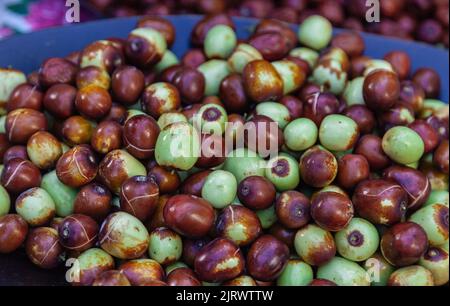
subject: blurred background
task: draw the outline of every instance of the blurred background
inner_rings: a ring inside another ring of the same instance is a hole
[[[79,0],[81,8],[80,21],[83,22],[99,18],[132,16],[137,15],[200,14],[209,14],[228,13],[234,16],[239,16],[261,18],[274,18],[293,23],[298,23],[313,14],[319,14],[325,16],[336,26],[361,31],[365,31],[403,39],[416,40],[448,48],[449,41],[449,0],[376,0],[371,2],[380,2],[380,23],[366,23],[366,0]],[[37,30],[44,28],[66,24],[65,16],[67,11],[66,0],[0,0],[0,39],[9,35]]]

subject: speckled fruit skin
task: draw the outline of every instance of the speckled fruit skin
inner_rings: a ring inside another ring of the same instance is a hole
[[[376,179],[374,180],[366,180],[359,184],[355,190],[352,200],[356,211],[358,215],[374,224],[392,225],[401,221],[405,215],[408,203],[407,194],[401,186],[394,183],[383,180]]]
[[[114,150],[107,154],[100,163],[99,168],[99,176],[102,182],[113,192],[117,194],[120,192],[120,188],[124,181],[131,177],[139,175],[148,175],[144,165],[127,152],[123,150]]]
[[[418,225],[411,222],[406,222],[404,223],[396,224],[387,231],[383,236],[380,243],[383,256],[393,265],[402,267],[411,265],[419,261],[420,257],[424,254],[428,247],[428,242],[426,232]]]
[[[27,238],[25,245],[26,252],[30,260],[36,265],[41,268],[46,269],[52,269],[58,266],[61,262],[61,256],[64,250],[58,240],[58,235],[57,231],[52,228],[46,227],[41,227],[35,229],[30,232]]]
[[[417,265],[413,265],[415,266],[410,266],[399,269],[393,273],[390,277],[388,282],[388,286],[435,286],[434,281],[432,273],[427,269]]]
[[[353,204],[349,198],[339,193],[333,192],[321,192],[313,197],[311,204],[311,215],[315,222],[321,227],[329,231],[339,231],[347,226],[353,217],[354,213]]]
[[[338,171],[338,164],[336,159],[332,153],[320,146],[314,146],[305,152],[300,159],[300,170],[301,176],[304,182],[309,185],[313,187],[319,188],[324,187],[330,184],[334,180],[337,175]]]
[[[86,250],[92,247],[95,243],[98,235],[99,227],[95,220],[87,216],[83,215],[74,214],[69,216],[64,219],[58,228],[59,240],[62,246],[67,249],[72,251],[81,252]]]
[[[213,226],[215,215],[214,210],[210,203],[203,199],[195,196],[182,194],[180,195],[176,195],[170,198],[164,208],[164,219],[167,225],[181,235],[191,238],[200,238],[207,235]]]
[[[64,153],[58,161],[56,167],[56,174],[61,182],[73,188],[78,188],[89,183],[96,177],[98,169],[97,161],[93,151],[89,146],[81,145],[82,146],[77,146]]]
[[[243,72],[244,87],[248,96],[255,102],[276,101],[280,99],[283,95],[283,80],[279,74],[271,63],[263,60],[255,60],[246,65]]]
[[[175,262],[180,259],[183,250],[181,237],[178,234],[171,230],[166,228],[157,228],[150,233],[149,249],[148,250],[149,256],[160,264],[166,266],[171,264]]]
[[[247,269],[250,275],[256,279],[262,281],[272,281],[278,278],[282,272],[289,258],[289,250],[286,245],[271,235],[264,235],[257,239],[252,245],[247,255]]]
[[[100,229],[99,238],[99,243],[102,248],[112,256],[122,259],[135,259],[140,257],[148,250],[149,236],[148,231],[142,223],[136,218],[124,212],[118,212],[110,215],[108,217],[103,223]]]
[[[28,232],[28,225],[26,221],[19,215],[15,214],[8,214],[0,217],[0,254],[7,254],[12,252],[19,248],[25,240],[27,236]]]
[[[55,205],[53,200],[49,194],[43,189],[38,187],[28,189],[28,190],[20,194],[16,201],[15,205],[17,213],[23,217],[31,226],[42,226],[48,224],[52,220],[55,215]]]
[[[431,185],[427,177],[421,172],[417,170],[408,167],[396,166],[392,166],[384,170],[383,175],[384,178],[394,181],[403,187],[408,194],[409,203],[408,206],[408,210],[413,211],[418,209],[423,206],[423,205],[429,197],[431,192]]]
[[[336,247],[335,242],[331,233],[313,224],[309,224],[297,232],[294,242],[295,249],[297,253],[304,261],[313,266],[322,266],[334,257],[336,253]]]
[[[370,286],[370,277],[363,268],[356,263],[345,259],[340,257],[334,257],[333,259],[323,266],[320,267],[317,272],[317,277],[323,279],[329,280],[335,283],[339,286]]]
[[[97,276],[101,274],[102,272],[114,269],[115,264],[113,257],[104,251],[95,247],[84,252],[77,258],[77,262],[78,266],[73,266],[70,270],[72,281],[69,282],[75,286],[91,286]]]
[[[425,231],[428,237],[431,246],[441,246],[449,242],[449,209],[447,206],[440,204],[434,204],[420,209],[411,216],[408,221],[414,222],[420,225]]]
[[[252,243],[262,232],[260,221],[255,213],[246,207],[238,205],[230,205],[221,211],[216,222],[216,230],[218,237],[226,238],[232,241],[240,247]]]
[[[139,286],[143,285],[149,281],[153,280],[157,280],[161,281],[164,279],[165,275],[164,271],[160,264],[155,261],[151,259],[135,259],[122,264],[119,269],[128,279],[133,286]]]
[[[286,191],[280,194],[277,200],[275,205],[276,213],[280,223],[286,227],[290,229],[298,229],[308,224],[311,218],[310,211],[311,206],[310,201],[306,196],[299,192],[291,190],[293,191]]]
[[[101,221],[106,218],[109,213],[111,209],[111,205],[112,197],[111,192],[107,188],[100,184],[96,183],[91,183],[81,188],[76,196],[73,207],[74,213],[78,214],[82,214],[91,217],[97,221]]]
[[[53,167],[58,159],[62,155],[62,151],[61,144],[56,137],[47,132],[41,131],[37,132],[30,137],[27,143],[27,153],[31,161],[37,166],[41,169],[49,169]]]
[[[212,241],[204,247],[202,249],[197,256],[194,263],[195,271],[200,279],[200,280],[208,282],[222,282],[233,279],[243,273],[245,264],[245,261],[241,251],[234,243],[229,240],[223,238],[219,238]]]

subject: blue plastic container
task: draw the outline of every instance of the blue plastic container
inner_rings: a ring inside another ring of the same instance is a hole
[[[135,27],[138,17],[111,19],[51,29],[20,36],[13,37],[0,42],[0,67],[12,67],[28,72],[38,69],[41,63],[48,57],[62,57],[81,49],[93,41],[110,37],[127,37],[128,33]],[[442,82],[441,100],[449,103],[449,92],[447,84],[449,84],[449,54],[447,50],[436,48],[426,44],[389,38],[371,34],[363,34],[366,45],[366,55],[376,58],[381,58],[387,53],[393,50],[404,50],[411,56],[413,70],[422,67],[432,67],[440,74]],[[189,15],[187,16],[170,16],[166,18],[176,26],[176,41],[172,49],[178,56],[183,55],[189,46],[189,42],[191,30],[202,16]],[[235,18],[239,38],[247,38],[258,21],[254,19],[242,18]],[[292,26],[296,31],[296,26]]]
[[[50,57],[63,57],[74,51],[80,50],[93,41],[110,37],[127,37],[128,33],[135,27],[138,17],[105,20],[82,24],[51,29],[20,36],[13,37],[0,42],[0,67],[12,67],[28,73],[38,69],[43,61]],[[425,44],[399,40],[368,34],[363,34],[366,45],[366,54],[375,58],[381,58],[391,50],[402,50],[407,52],[411,57],[414,70],[421,67],[432,67],[441,75],[442,84],[441,99],[448,103],[449,99],[449,92],[447,84],[449,83],[449,52]],[[34,266],[26,257],[22,250],[13,255],[0,255],[0,285],[62,285],[67,284],[64,279],[66,270],[62,267],[53,271],[41,270]],[[180,58],[189,47],[190,34],[193,27],[202,16],[173,16],[166,18],[173,23],[176,28],[176,41],[172,49]],[[253,19],[236,18],[237,33],[240,38],[247,38],[258,21]]]

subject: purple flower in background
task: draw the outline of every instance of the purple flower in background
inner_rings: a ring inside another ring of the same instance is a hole
[[[65,6],[66,0],[40,0],[36,2],[29,5],[29,12],[26,18],[28,22],[34,30],[42,29],[44,28],[61,25],[66,23],[65,17],[68,7]],[[81,21],[85,21],[91,19],[87,13],[82,10],[81,13]]]
[[[60,25],[65,22],[65,14],[66,12],[65,1],[57,0],[43,0],[30,4],[29,9],[29,13],[26,18],[29,23],[34,30],[49,27]]]

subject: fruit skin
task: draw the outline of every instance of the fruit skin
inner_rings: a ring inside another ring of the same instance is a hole
[[[4,167],[1,174],[1,185],[11,194],[19,194],[29,189],[34,187],[38,187],[41,183],[41,174],[39,169],[32,163],[30,161],[19,158],[14,158],[7,163]]]
[[[8,214],[0,217],[0,254],[7,254],[13,252],[21,246],[25,240],[27,236],[28,232],[28,224],[20,215],[14,214]]]
[[[149,248],[148,250],[150,258],[162,265],[168,265],[173,263],[180,259],[183,250],[181,237],[176,233],[166,228],[157,228],[150,233]]]
[[[123,141],[125,148],[130,154],[139,159],[148,159],[153,157],[158,136],[159,137],[160,129],[155,119],[146,115],[137,115],[127,120],[123,128]]]
[[[197,69],[204,76],[205,82],[205,87],[204,96],[218,96],[220,89],[220,85],[222,82],[231,72],[230,68],[227,62],[223,60],[212,59],[200,65]]]
[[[448,242],[449,238],[449,208],[441,204],[432,204],[434,205],[427,206],[419,210],[412,215],[411,216],[408,221],[416,223],[420,225],[425,231],[427,235],[429,242],[431,246],[439,246],[443,245]]]
[[[149,235],[147,230],[143,224],[136,218],[124,212],[117,212],[108,216],[103,223],[100,229],[98,240],[101,248],[113,256],[122,259],[135,259],[140,257],[147,251],[149,242]]]
[[[208,58],[220,58],[225,59],[229,57],[235,48],[237,43],[237,39],[236,35],[234,31],[231,27],[224,25],[216,25],[208,31],[204,43],[204,49],[205,53]]]
[[[226,282],[221,285],[224,286],[244,286],[242,287],[251,286],[257,286],[256,281],[251,277],[246,275],[242,275],[232,280]]]
[[[369,178],[370,176],[370,168],[369,164],[367,160],[363,155],[353,154],[346,154],[338,160],[338,166],[339,168],[337,177],[337,181],[339,185],[343,188],[350,190],[354,188],[361,182]]]
[[[336,253],[336,245],[331,233],[313,224],[309,224],[298,231],[295,236],[294,244],[296,252],[307,264],[314,266],[322,266],[332,259]]]
[[[214,225],[215,213],[213,208],[209,202],[196,196],[179,194],[171,197],[165,205],[163,215],[167,226],[181,235],[191,238],[200,238],[206,236]]]
[[[332,36],[332,26],[330,22],[325,18],[321,16],[317,15],[313,15],[305,20],[301,25],[298,33],[299,41],[304,45],[311,48],[316,50],[320,50],[326,47],[330,43]]]
[[[261,54],[257,49],[250,45],[245,43],[239,43],[236,48],[233,52],[228,59],[228,63],[232,71],[237,73],[242,74],[247,64],[255,60],[262,60],[263,58]]]
[[[238,186],[237,194],[241,202],[247,207],[254,210],[260,210],[265,209],[272,205],[274,201],[276,196],[276,192],[275,188],[271,182],[265,178],[261,176],[249,176],[240,182]]]
[[[234,243],[229,240],[223,238],[219,238],[212,241],[204,247],[201,250],[196,257],[194,265],[195,266],[195,270],[200,280],[208,282],[222,282],[233,279],[241,274],[244,270],[245,261],[241,251]]]
[[[71,251],[80,252],[84,251],[90,248],[95,245],[98,235],[99,227],[95,220],[90,217],[83,215],[74,214],[65,218],[58,227],[59,240],[62,246],[67,249]]]
[[[372,286],[386,286],[391,275],[395,270],[393,266],[387,262],[383,255],[379,253],[375,253],[371,258],[367,259],[364,263],[364,267],[370,275],[372,283],[371,282]]]
[[[287,263],[289,258],[289,250],[287,246],[277,239],[270,235],[264,235],[257,239],[252,245],[247,255],[247,269],[250,275],[256,279],[262,281],[273,281],[279,277]]]
[[[167,273],[167,284],[170,286],[200,286],[202,285],[200,281],[197,277],[195,273],[189,268],[185,267],[181,267],[175,269],[170,272]]]
[[[270,62],[263,60],[256,60],[247,64],[244,69],[243,74],[244,87],[249,98],[258,103],[268,101],[278,101],[283,95],[283,89],[284,87],[282,78],[275,68]]]
[[[301,193],[296,191],[287,191],[280,194],[276,202],[275,207],[277,215],[279,222],[289,229],[298,229],[308,224],[311,218],[310,213],[311,204],[309,199]]]
[[[1,185],[0,186],[0,217],[6,215],[10,210],[10,208],[11,200],[9,195],[5,188]],[[1,170],[0,172],[1,174]]]
[[[388,181],[377,179],[370,180],[370,179],[360,183],[355,190],[352,198],[356,213],[361,217],[369,221],[374,224],[392,225],[397,223],[404,219],[408,203],[407,194],[401,186]]]
[[[229,153],[226,160],[224,164],[223,170],[229,171],[234,175],[237,180],[238,184],[247,177],[256,175],[259,176],[264,176],[265,169],[266,163],[258,154],[253,151],[244,148],[240,148]]]
[[[313,187],[320,188],[324,187],[332,183],[336,177],[338,172],[338,164],[336,159],[333,154],[324,148],[320,146],[314,146],[306,151],[300,158],[300,173],[302,178],[305,183]]]
[[[237,190],[237,182],[233,174],[227,171],[221,170],[216,170],[209,174],[205,181],[202,190],[202,197],[213,205],[214,208],[221,209],[226,207],[232,203],[236,196]]]
[[[134,176],[143,175],[148,175],[144,165],[140,161],[136,159],[130,154],[124,150],[115,150],[108,153],[103,159],[100,163],[98,173],[101,180],[114,194],[119,194],[121,186],[127,179]]]
[[[366,271],[360,266],[356,263],[345,259],[340,257],[335,257],[326,264],[320,267],[317,272],[317,278],[329,280],[334,282],[339,286],[370,286],[370,278]]]
[[[31,231],[28,236],[25,244],[25,248],[28,258],[36,265],[41,268],[46,269],[52,269],[58,266],[61,262],[61,256],[64,250],[62,246],[58,240],[58,234],[56,230],[52,228],[46,227],[40,227]]]
[[[122,210],[134,216],[143,222],[152,216],[157,206],[159,195],[159,189],[157,184],[150,178],[146,176],[135,176],[128,179],[122,184],[120,194],[120,206]]]
[[[193,127],[193,126],[185,122],[177,122],[163,128],[159,135],[156,143],[155,156],[157,163],[161,166],[166,166],[181,170],[189,170],[194,166],[198,159],[200,152],[200,138],[198,132]]]
[[[229,239],[230,240],[240,247],[248,245],[260,236],[262,232],[260,221],[255,213],[246,207],[238,205],[230,205],[222,210],[216,221],[216,228],[217,236]]]
[[[117,270],[108,270],[110,271],[106,271],[102,272],[99,276],[97,276],[92,286],[105,286],[109,287],[116,286],[131,286],[130,282],[129,281],[123,273]]]
[[[390,277],[388,282],[388,286],[435,286],[432,273],[427,269],[421,266],[415,265],[414,266],[410,266],[399,269],[392,273]]]
[[[335,240],[338,252],[343,257],[349,260],[357,262],[363,261],[371,257],[376,251],[379,245],[379,236],[376,228],[369,222],[360,218],[353,218],[347,227],[335,234]]]
[[[163,35],[159,32],[151,28],[137,28],[131,32],[127,40],[125,51],[128,59],[134,64],[143,68],[151,67],[161,60],[167,48],[167,44]]]
[[[313,279],[313,270],[309,265],[302,261],[298,259],[290,259],[287,263],[283,271],[277,280],[277,286],[306,286],[310,284]]]
[[[295,189],[299,185],[300,181],[300,175],[299,171],[298,162],[294,158],[287,154],[280,154],[279,156],[275,157],[268,161],[267,166],[265,170],[265,175],[267,179],[269,179],[278,191],[285,191]]]
[[[397,101],[400,95],[400,82],[397,76],[394,72],[383,69],[375,69],[367,75],[364,81],[363,88],[363,92],[364,100],[367,106],[371,109],[375,111],[383,110],[387,110],[393,106]]]
[[[407,191],[409,200],[408,209],[410,211],[415,211],[423,206],[424,202],[429,198],[431,191],[431,185],[426,175],[419,171],[408,167],[396,166],[392,166],[384,170],[383,175],[384,178],[394,181],[403,187]]]
[[[284,136],[287,147],[292,150],[297,151],[301,151],[306,150],[310,148],[317,142],[318,136],[319,131],[315,123],[311,120],[307,118],[298,118],[288,124],[284,130]]]
[[[81,188],[76,197],[74,203],[74,213],[86,215],[94,219],[98,222],[100,222],[107,217],[111,209],[112,196],[110,191],[102,185],[97,183],[91,183]]]
[[[47,132],[41,131],[37,132],[30,137],[27,143],[27,154],[32,162],[41,169],[51,169],[56,163],[62,154],[61,144],[56,137]]]
[[[109,254],[102,250],[97,248],[92,248],[81,253],[77,260],[77,267],[75,264],[70,270],[72,279],[70,283],[75,286],[91,286],[98,275],[105,271],[114,269],[115,264],[113,258]]]
[[[65,217],[72,214],[74,209],[74,203],[77,196],[77,190],[62,183],[58,178],[55,170],[50,172],[49,172],[43,176],[41,184],[41,188],[47,191],[52,198],[54,202],[56,211],[56,215],[60,217]]]
[[[16,203],[16,212],[24,218],[28,222],[30,226],[42,226],[48,224],[55,215],[55,205],[53,200],[49,194],[43,189],[38,187],[34,187],[24,192],[17,198]]]
[[[416,132],[409,128],[400,126],[397,126],[387,131],[383,138],[382,145],[383,151],[394,161],[401,164],[406,165],[416,162],[423,156],[425,148],[424,147],[424,143],[421,137]]]
[[[346,116],[334,114],[326,116],[321,124],[319,131],[319,138],[322,145],[329,150],[334,151],[346,151],[354,147],[360,135],[358,126],[355,121],[350,118]]]
[[[430,271],[433,275],[434,282],[436,286],[441,286],[446,284],[449,280],[449,253],[445,249],[437,247],[430,247],[420,259],[419,264]]]
[[[73,148],[63,154],[56,164],[56,174],[61,182],[73,188],[78,188],[91,182],[96,177],[98,169],[97,161],[93,151],[89,146],[85,145],[81,145]]]
[[[328,231],[339,231],[346,227],[354,216],[354,209],[351,200],[346,196],[336,192],[321,192],[313,197],[311,203],[311,216],[318,225]]]
[[[400,223],[395,225],[385,232],[380,242],[381,251],[386,260],[393,265],[399,267],[412,265],[419,261],[420,257],[425,253],[428,248],[428,240],[425,232],[420,225],[410,222],[403,223]]]

